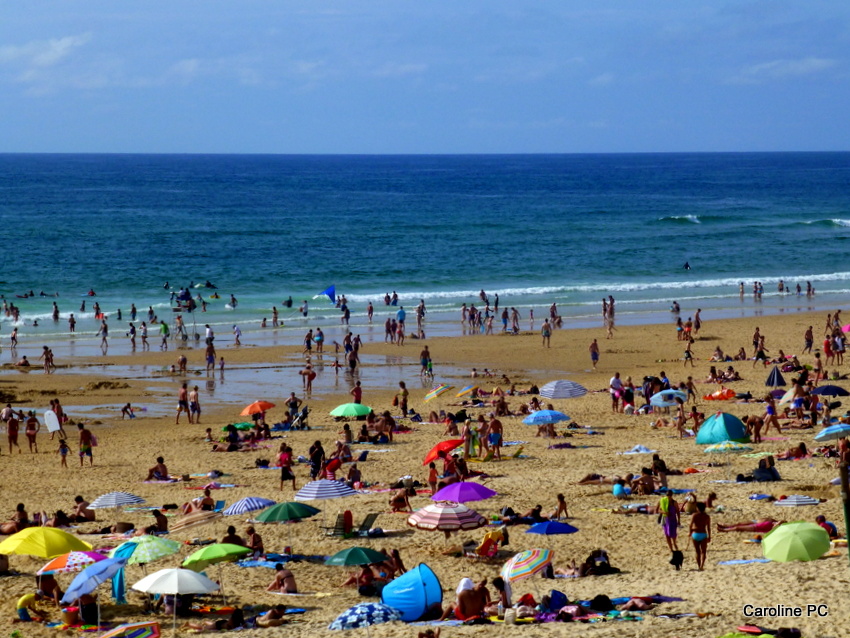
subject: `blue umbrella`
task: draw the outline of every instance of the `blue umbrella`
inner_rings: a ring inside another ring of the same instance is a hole
[[[553,410],[539,410],[524,418],[522,422],[528,425],[536,425],[536,426],[561,422],[570,420],[570,417],[561,412]]]
[[[827,396],[850,396],[850,392],[838,386],[832,385],[824,385],[816,388],[811,391],[812,394]]]
[[[765,385],[769,387],[774,387],[785,386],[786,383],[780,371],[777,366],[774,366],[767,379]]]
[[[652,395],[650,402],[651,405],[657,407],[671,407],[677,405],[675,399],[680,397],[683,401],[687,401],[688,394],[684,391],[673,389],[666,389]]]
[[[525,533],[539,534],[544,535],[572,534],[580,530],[569,524],[558,521],[548,520],[532,525]]]
[[[389,622],[402,619],[399,611],[382,603],[367,602],[358,604],[342,613],[327,627],[332,630],[345,630],[366,627],[377,624]]]
[[[815,435],[815,440],[820,442],[837,440],[841,438],[850,437],[850,424],[837,423],[839,424],[828,426]]]
[[[225,516],[245,514],[251,512],[267,508],[275,504],[275,501],[269,499],[258,497],[247,497],[237,501],[227,508],[222,512]]]
[[[82,596],[91,593],[101,584],[119,573],[125,566],[128,559],[124,557],[113,557],[94,563],[78,574],[71,583],[61,600],[65,604],[70,604]],[[98,599],[98,626],[100,626],[100,603]]]

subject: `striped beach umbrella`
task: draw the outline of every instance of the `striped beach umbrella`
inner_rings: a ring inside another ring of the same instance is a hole
[[[522,420],[523,424],[536,426],[556,423],[570,420],[570,417],[563,413],[555,410],[539,410],[529,415]]]
[[[128,559],[127,564],[147,564],[165,557],[170,556],[178,552],[183,547],[181,543],[152,535],[146,535],[132,538],[110,552],[110,557],[123,554],[118,553],[121,548],[129,544],[135,545],[136,547],[132,554]]]
[[[727,440],[716,444],[711,445],[705,448],[704,453],[734,453],[739,452],[750,451],[754,448],[734,441]]]
[[[790,495],[783,499],[778,500],[774,502],[774,505],[788,507],[803,506],[816,505],[821,504],[819,500],[810,496],[796,494],[798,495]]]
[[[558,399],[577,398],[587,394],[587,389],[575,382],[568,380],[558,380],[546,384],[540,389],[540,396],[550,399]]]
[[[320,500],[340,498],[354,495],[358,493],[343,482],[326,479],[321,479],[308,483],[297,492],[293,498],[297,501],[303,501]]]
[[[476,385],[468,385],[463,388],[456,394],[456,398],[461,398],[468,395],[473,394],[471,393],[479,387]]]
[[[530,549],[517,554],[504,565],[501,571],[501,575],[506,582],[514,582],[533,575],[541,571],[550,564],[554,556],[554,551],[547,549]]]
[[[238,515],[260,510],[275,505],[275,501],[260,497],[246,497],[237,501],[227,508],[222,512],[225,516]]]
[[[444,384],[440,384],[432,389],[432,390],[424,396],[424,401],[429,401],[443,394],[454,387],[450,385]]]
[[[488,523],[482,515],[461,504],[452,502],[439,502],[427,506],[413,513],[408,519],[408,525],[415,528],[430,531],[442,531],[447,532],[461,530],[473,530],[484,526]]]
[[[90,509],[99,509],[118,508],[131,505],[135,505],[145,503],[145,499],[130,493],[117,491],[101,495],[94,500],[89,506]]]
[[[177,522],[170,526],[171,532],[175,532],[182,531],[210,523],[222,518],[221,512],[209,511],[196,511],[181,517]]]
[[[80,571],[92,563],[106,559],[108,557],[94,551],[73,551],[61,555],[51,560],[35,573],[38,575],[49,574],[70,573]]]
[[[850,424],[839,423],[825,428],[815,435],[815,440],[820,442],[837,440],[841,438],[845,438],[850,437]]]

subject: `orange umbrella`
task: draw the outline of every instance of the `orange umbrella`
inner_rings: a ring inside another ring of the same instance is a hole
[[[448,452],[462,445],[464,441],[463,439],[456,439],[452,440],[448,440],[442,441],[433,447],[429,453],[428,453],[423,461],[423,465],[427,465],[438,458],[438,453],[441,451]]]
[[[240,414],[242,416],[249,416],[266,411],[276,406],[275,404],[267,401],[256,401],[251,404],[245,407]]]

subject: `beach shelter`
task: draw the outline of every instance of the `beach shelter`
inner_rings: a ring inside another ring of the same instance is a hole
[[[431,496],[431,500],[436,501],[448,501],[462,503],[481,500],[485,500],[497,495],[496,491],[481,484],[471,481],[460,481],[448,485],[441,489]]]
[[[435,445],[424,458],[422,465],[427,465],[438,458],[438,454],[442,451],[447,453],[455,449],[463,444],[463,439],[451,439],[442,441]]]
[[[222,514],[226,516],[246,514],[253,511],[257,511],[275,505],[275,501],[260,497],[247,497],[237,501],[222,511]]]
[[[587,389],[575,382],[568,380],[557,380],[545,384],[540,390],[540,396],[550,399],[558,399],[577,398],[587,394]]]
[[[570,420],[569,416],[559,411],[553,410],[539,410],[529,415],[522,420],[523,424],[536,426],[556,423]]]
[[[821,557],[830,550],[830,540],[827,531],[815,523],[806,521],[798,521],[781,524],[763,536],[762,545],[764,557],[778,562],[801,561],[810,561]]]
[[[149,575],[132,585],[135,590],[151,594],[175,595],[184,594],[204,594],[216,591],[220,588],[218,584],[202,575],[187,569],[174,568],[176,569],[164,569]],[[173,628],[176,632],[176,617],[177,605],[174,604]]]
[[[401,615],[398,610],[381,603],[367,602],[369,603],[360,603],[342,613],[327,627],[331,630],[345,630],[363,628],[367,628],[367,636],[370,635],[368,627],[377,624],[401,620]]]
[[[710,445],[727,441],[744,442],[749,442],[749,436],[747,435],[746,428],[740,419],[728,413],[719,412],[706,419],[700,428],[696,438],[696,443],[702,445]]]
[[[14,534],[5,539],[0,545],[0,554],[7,554],[28,555],[48,559],[73,551],[89,551],[93,549],[91,545],[66,532],[56,528],[48,527],[30,527]]]
[[[418,620],[434,605],[442,602],[442,588],[439,580],[433,570],[425,564],[421,563],[404,574],[396,578],[385,585],[381,593],[381,603],[399,611],[402,620],[406,622],[413,622]]]
[[[339,417],[347,417],[351,418],[356,417],[366,416],[372,411],[372,407],[357,403],[345,403],[347,404],[342,404],[330,411],[330,416]]]
[[[776,387],[785,386],[786,383],[778,367],[774,366],[769,375],[765,383],[766,386],[771,387]]]
[[[338,566],[355,566],[370,565],[383,562],[390,558],[382,553],[372,549],[363,547],[353,547],[338,552],[332,556],[325,560],[325,565]]]

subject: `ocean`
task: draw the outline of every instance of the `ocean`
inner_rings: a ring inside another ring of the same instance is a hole
[[[298,344],[308,327],[323,326],[330,342],[342,338],[340,311],[318,294],[332,285],[348,298],[352,330],[366,341],[383,339],[382,321],[397,309],[384,306],[383,296],[394,291],[409,312],[423,299],[427,309],[425,330],[428,336],[460,334],[460,304],[480,305],[479,290],[520,311],[524,330],[532,308],[539,324],[555,302],[567,327],[601,326],[601,297],[615,296],[619,325],[671,321],[670,304],[678,300],[685,318],[701,307],[703,319],[841,307],[850,289],[846,240],[850,239],[850,153],[745,153],[741,154],[682,154],[429,156],[60,155],[0,155],[0,217],[7,230],[0,293],[22,311],[16,324],[11,316],[0,317],[0,342],[5,347],[14,324],[33,355],[43,343],[68,343],[67,316],[73,312],[78,320],[75,353],[98,343],[92,305],[96,300],[109,318],[113,354],[129,347],[123,340],[131,302],[147,320],[147,308],[173,325],[170,294],[182,286],[212,281],[222,299],[209,299],[212,289],[192,288],[208,302],[207,311],[185,316],[191,329],[210,323],[220,336],[239,324],[246,343]],[[777,293],[780,279],[790,286],[811,282],[816,296]],[[284,324],[280,329],[260,328],[264,316],[271,326],[272,306],[277,306]],[[756,279],[764,284],[765,296],[757,302],[750,293]],[[376,309],[373,326],[366,321],[365,307],[370,300]],[[50,319],[54,300],[60,308],[60,322]],[[304,299],[310,302],[306,319],[297,312]],[[239,301],[235,309],[224,307],[232,293]],[[282,301],[291,296],[294,308],[282,308]]]

